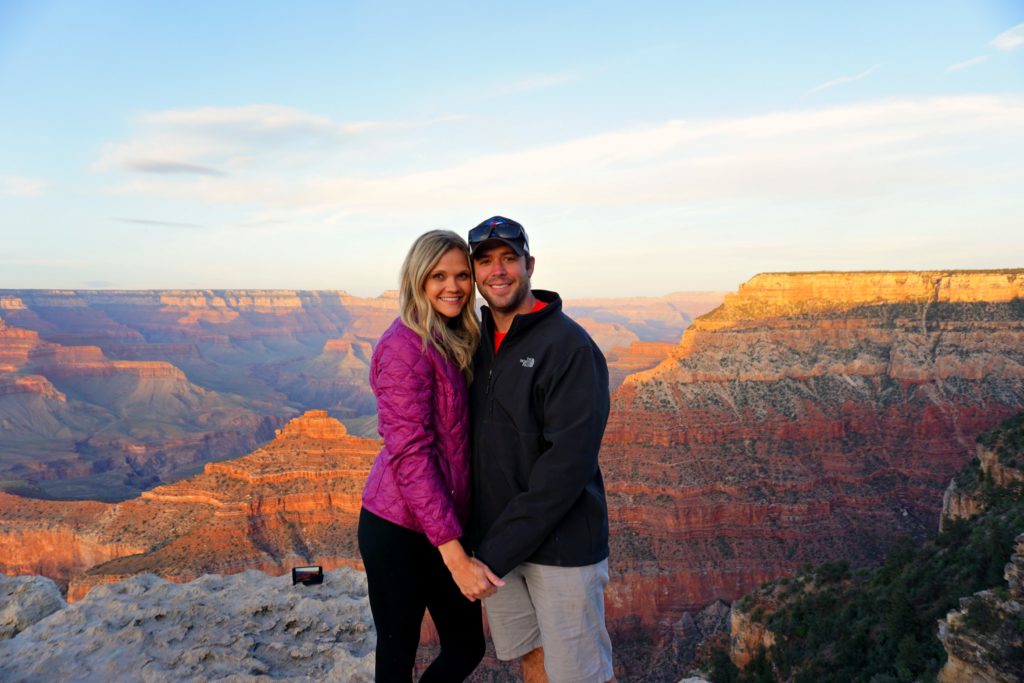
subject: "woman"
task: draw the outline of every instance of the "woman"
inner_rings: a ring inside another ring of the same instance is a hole
[[[472,672],[484,654],[480,601],[502,583],[480,562],[467,556],[460,543],[469,510],[470,494],[467,383],[471,378],[471,360],[481,334],[476,316],[468,247],[462,238],[453,232],[436,230],[425,233],[414,242],[402,266],[400,281],[400,315],[382,336],[371,359],[370,381],[378,402],[378,429],[384,441],[364,488],[358,532],[359,545],[367,576],[370,605],[377,633],[376,681],[410,683],[424,610],[428,608],[440,638],[441,652],[420,678],[421,683],[462,681]]]

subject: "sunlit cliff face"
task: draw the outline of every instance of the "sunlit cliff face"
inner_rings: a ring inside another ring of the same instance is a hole
[[[1001,272],[764,274],[749,280],[717,309],[697,319],[676,348],[656,368],[628,376],[616,392],[600,458],[608,492],[613,546],[609,614],[621,630],[639,629],[671,639],[668,628],[686,610],[744,594],[770,578],[793,573],[802,563],[841,559],[864,565],[879,561],[895,538],[906,533],[919,537],[936,531],[943,490],[950,477],[972,457],[976,436],[1024,406],[1024,271]]]

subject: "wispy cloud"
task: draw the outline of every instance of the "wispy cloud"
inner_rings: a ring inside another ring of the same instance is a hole
[[[964,96],[958,97],[873,102],[837,107],[784,111],[753,117],[668,122],[647,128],[621,130],[505,153],[446,159],[420,171],[397,167],[372,174],[356,166],[338,174],[340,164],[330,162],[337,150],[321,150],[326,159],[317,167],[330,172],[295,173],[270,163],[257,163],[248,175],[218,178],[141,176],[120,187],[121,192],[179,200],[247,207],[253,212],[269,212],[276,219],[300,219],[304,224],[340,211],[407,212],[486,205],[577,206],[644,206],[653,203],[735,202],[876,197],[911,192],[915,188],[949,188],[989,173],[988,168],[1017,168],[1008,162],[1024,153],[1024,98],[1007,96]],[[980,167],[972,162],[978,157],[990,160]]]
[[[877,64],[858,74],[849,76],[842,76],[822,83],[808,90],[805,94],[810,94],[852,82],[862,80],[878,69],[881,65]]]
[[[450,115],[421,120],[336,122],[328,118],[286,106],[261,104],[235,107],[209,107],[169,110],[147,113],[138,119],[139,132],[127,141],[107,145],[91,167],[99,172],[122,171],[146,174],[220,176],[271,161],[287,165],[301,165],[313,158],[320,158],[362,136],[385,134],[440,125],[462,120],[464,116]]]
[[[147,219],[119,217],[112,218],[118,222],[157,227],[183,228],[192,229],[201,229],[205,227],[198,224]]]
[[[340,126],[340,130],[349,135],[358,135],[366,133],[391,132],[426,128],[438,125],[468,120],[469,116],[454,114],[429,119],[414,121],[369,121],[349,123]]]
[[[960,71],[976,66],[989,60],[990,55],[980,55],[958,63],[949,66],[944,70],[948,73]]]
[[[998,49],[1009,51],[1021,47],[1024,43],[1024,22],[1022,22],[995,37],[990,43]]]
[[[49,185],[47,181],[41,179],[19,176],[9,176],[0,176],[0,193],[20,197],[38,197],[43,195]]]
[[[147,173],[166,174],[184,174],[214,176],[221,176],[225,173],[213,168],[197,164],[152,160],[132,160],[125,163],[128,169]]]
[[[564,72],[562,73],[544,75],[526,79],[503,87],[498,90],[498,95],[505,95],[529,92],[562,85],[577,80],[577,75],[572,72]]]

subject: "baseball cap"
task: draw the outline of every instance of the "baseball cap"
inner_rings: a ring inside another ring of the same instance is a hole
[[[479,247],[485,243],[494,240],[502,242],[508,245],[520,256],[529,256],[529,246],[527,233],[521,224],[513,220],[500,216],[494,216],[487,219],[469,231],[468,242],[473,254],[477,253]]]

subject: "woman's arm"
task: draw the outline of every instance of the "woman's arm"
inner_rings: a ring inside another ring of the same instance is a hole
[[[454,507],[452,496],[439,466],[434,427],[434,371],[429,359],[424,354],[418,340],[394,335],[382,341],[374,355],[373,387],[377,396],[379,429],[390,457],[388,464],[392,469],[396,484],[406,505],[431,543],[436,546],[461,536],[463,531]]]

